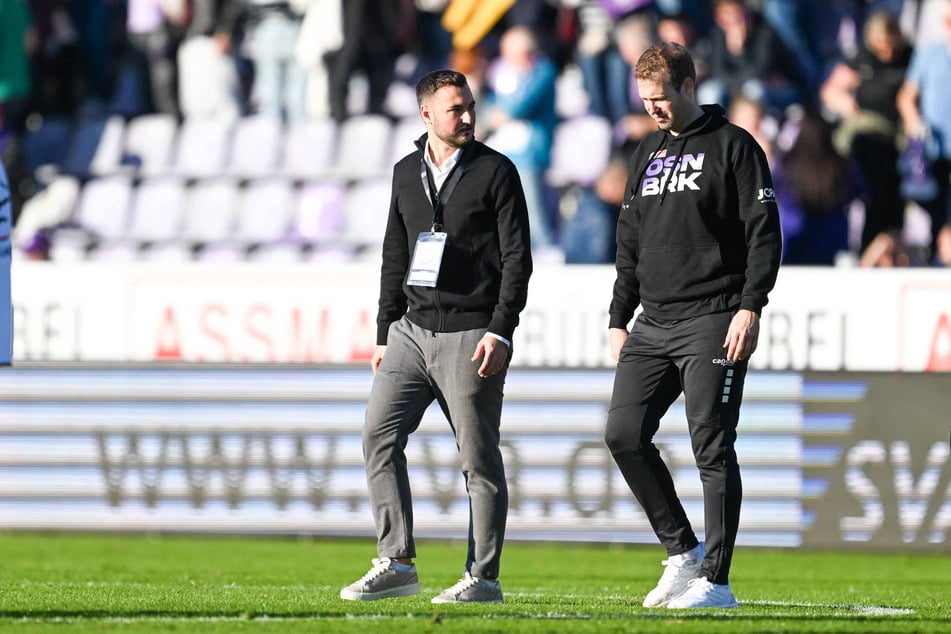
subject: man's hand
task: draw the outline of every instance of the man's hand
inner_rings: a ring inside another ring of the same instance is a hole
[[[374,351],[370,362],[373,373],[375,375],[380,364],[382,360],[386,349],[386,345],[377,345]]]
[[[629,333],[626,329],[618,328],[610,328],[609,333],[611,356],[615,363],[618,363],[620,351],[628,337]]]
[[[726,338],[723,344],[727,351],[726,357],[728,361],[741,361],[749,358],[756,349],[758,341],[759,329],[759,315],[749,310],[741,309],[736,314],[731,321]]]
[[[478,375],[484,379],[499,372],[505,365],[508,359],[509,350],[507,345],[498,339],[490,335],[484,335],[477,345],[476,349],[471,361],[475,362],[482,358],[482,362],[478,370]]]

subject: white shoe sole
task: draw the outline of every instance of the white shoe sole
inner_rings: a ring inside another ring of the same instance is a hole
[[[418,595],[420,591],[419,583],[415,583],[373,593],[357,592],[344,589],[340,591],[340,598],[344,600],[369,601]]]
[[[431,600],[431,603],[436,604],[468,603],[498,604],[504,603],[504,599],[484,600],[469,600],[461,601],[449,599],[441,599],[440,597],[436,597]]]

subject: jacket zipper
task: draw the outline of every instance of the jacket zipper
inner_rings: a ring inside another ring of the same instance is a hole
[[[441,332],[444,330],[445,320],[445,315],[440,303],[439,298],[439,290],[434,288],[434,298],[437,312],[438,316],[438,324],[437,328],[433,333],[433,337],[435,337],[437,332]]]

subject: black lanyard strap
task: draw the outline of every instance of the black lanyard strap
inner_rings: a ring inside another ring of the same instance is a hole
[[[443,227],[444,213],[444,208],[460,179],[466,166],[471,158],[470,144],[464,148],[459,159],[441,188],[437,190],[434,178],[425,157],[428,147],[424,147],[421,159],[421,175],[424,188],[430,201],[433,206],[434,212],[432,231],[441,231]]]

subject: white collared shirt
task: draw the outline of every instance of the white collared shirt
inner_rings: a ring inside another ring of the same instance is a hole
[[[460,147],[443,163],[442,167],[436,166],[433,161],[430,147],[427,140],[426,150],[424,153],[424,159],[432,174],[434,182],[437,192],[441,189],[447,177],[460,158],[462,150]]]

